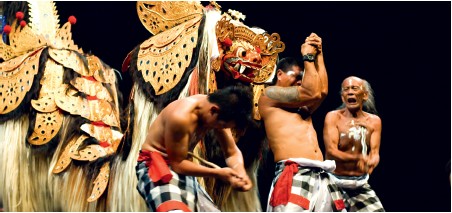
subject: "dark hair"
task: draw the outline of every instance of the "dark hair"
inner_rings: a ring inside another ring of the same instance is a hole
[[[245,129],[252,120],[253,96],[250,88],[243,86],[236,85],[234,86],[229,86],[218,90],[208,95],[209,102],[217,104],[220,107],[219,112],[218,119],[227,122],[234,120],[237,129],[241,130]]]
[[[298,66],[301,68],[303,67],[299,65],[304,63],[300,63],[297,59],[291,57],[287,57],[280,60],[279,60],[276,68],[276,72],[280,69],[284,72],[286,72],[290,70],[293,66]],[[274,77],[272,80],[271,85],[275,85],[277,81],[277,73],[275,73]]]

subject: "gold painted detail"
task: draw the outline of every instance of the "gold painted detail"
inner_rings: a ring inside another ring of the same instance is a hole
[[[157,96],[172,89],[180,80],[185,70],[189,65],[191,61],[193,50],[197,46],[198,30],[201,18],[200,17],[188,21],[171,29],[152,37],[140,45],[140,50],[138,56],[138,60],[137,65],[138,69],[142,74],[145,81],[150,83],[154,89]]]
[[[99,82],[77,77],[70,82],[77,90],[91,96],[95,96],[100,99],[110,102],[113,100],[110,94],[106,88]]]
[[[146,29],[154,35],[157,35],[158,33],[166,31],[178,25],[186,22],[192,19],[199,19],[203,14],[203,7],[199,1],[137,1],[137,10],[138,16],[140,20]]]
[[[73,51],[68,50],[50,49],[49,48],[49,53],[50,57],[58,63],[67,68],[69,68],[73,70],[83,76],[91,76],[94,74],[83,64],[83,59]]]
[[[56,174],[60,173],[66,169],[70,164],[72,161],[70,154],[78,150],[78,147],[82,144],[84,140],[88,138],[88,136],[84,135],[82,135],[76,139],[74,138],[67,144],[57,162],[52,171],[52,173]]]
[[[88,67],[94,78],[98,81],[102,83],[114,84],[116,83],[116,79],[115,75],[114,70],[109,67],[104,65],[98,57],[94,55],[91,55],[86,57],[86,58],[88,62]]]
[[[252,84],[253,94],[253,118],[256,120],[261,120],[261,117],[258,108],[258,103],[259,99],[265,88],[265,84],[261,84],[257,85],[256,84]]]
[[[31,101],[32,108],[37,111],[34,129],[31,135],[27,140],[31,145],[44,145],[58,134],[64,119],[62,110],[66,111],[72,115],[79,115],[91,121],[101,121],[107,125],[119,127],[119,112],[116,87],[116,76],[114,70],[102,63],[100,59],[95,56],[85,56],[82,50],[73,43],[70,23],[66,23],[60,27],[55,3],[50,1],[34,1],[29,3],[29,12],[30,18],[28,24],[22,28],[16,19],[12,24],[11,31],[8,35],[9,44],[5,44],[0,38],[0,93],[0,114],[7,114],[18,107],[33,84],[34,77],[39,70],[41,53],[44,48],[48,49],[49,58],[46,62],[40,83],[41,87],[37,99]],[[91,132],[85,128],[85,132],[100,141],[100,145],[89,145],[93,148],[101,148],[96,150],[107,155],[115,154],[123,134],[103,125],[100,131],[93,127]],[[58,160],[51,171],[56,175],[66,170],[73,160],[78,160],[78,158],[72,158],[87,148],[80,150],[78,149],[89,136],[83,133],[68,140],[64,150],[61,150]],[[88,200],[90,202],[97,200],[104,192],[108,183],[110,165],[107,161],[100,169],[99,174],[94,182],[94,188]],[[77,90],[71,89],[69,85],[63,83],[64,71],[69,72],[73,71],[87,78],[76,78],[70,82]],[[111,84],[112,89],[111,94],[102,83]],[[87,98],[78,97],[79,92],[86,94]],[[84,63],[84,56],[88,63]],[[89,127],[89,123],[84,125]],[[73,128],[82,128],[78,126]]]
[[[10,63],[2,63],[0,66],[2,71],[0,73],[0,114],[6,114],[12,111],[18,107],[23,100],[26,94],[30,89],[33,83],[34,77],[38,72],[39,60],[42,50],[29,54],[25,59],[20,56],[16,62],[20,64],[18,66],[11,70],[6,69],[4,66],[11,68]]]
[[[30,9],[29,15],[30,13],[29,23],[23,27],[18,26],[17,19],[12,23],[11,30],[8,36],[9,36],[10,45],[5,44],[3,41],[0,41],[0,57],[5,61],[27,53],[28,52],[47,46],[52,48],[73,50],[82,53],[84,52],[80,49],[74,43],[72,39],[71,28],[71,24],[67,22],[61,29],[58,23],[59,21],[55,3],[51,1],[30,1],[29,4]]]
[[[11,31],[9,34],[9,39],[10,45],[5,44],[1,38],[0,41],[0,56],[4,61],[8,61],[14,58],[21,56],[28,55],[26,54],[35,50],[40,49],[46,45],[45,38],[41,35],[36,35],[30,27],[26,26],[22,28],[17,26],[16,20],[11,27]]]
[[[107,152],[106,151],[102,146],[98,145],[89,145],[84,148],[76,152],[72,153],[70,153],[70,157],[75,160],[84,161],[94,161],[101,157],[103,157],[107,156]]]
[[[109,102],[100,99],[96,100],[88,100],[79,96],[73,96],[77,91],[69,89],[66,94],[59,94],[55,97],[57,106],[67,112],[74,115],[79,115],[91,121],[101,121],[110,126],[119,127],[119,119],[116,115],[115,110],[116,110]]]
[[[212,68],[210,71],[208,86],[208,90],[209,94],[215,92],[217,89],[216,74],[214,70]]]
[[[117,147],[123,135],[121,132],[114,130],[109,127],[102,126],[98,126],[91,124],[86,123],[81,126],[81,130],[85,132],[96,139],[101,142],[107,142],[113,146],[111,147]]]
[[[37,113],[36,115],[36,119],[35,126],[33,132],[29,138],[28,137],[28,141],[30,144],[37,145],[42,145],[48,143],[58,132],[61,127],[63,119],[63,116],[58,109],[57,111],[45,113]]]
[[[62,92],[63,80],[64,69],[61,65],[57,64],[52,60],[46,60],[46,68],[40,82],[41,86],[39,93],[38,100],[32,100],[31,103],[34,109],[40,112],[52,112],[58,109],[55,102],[55,98],[58,94]]]
[[[109,180],[110,166],[110,162],[105,162],[102,166],[99,173],[93,183],[93,189],[91,194],[87,200],[88,202],[92,202],[95,201],[103,194],[107,187]]]

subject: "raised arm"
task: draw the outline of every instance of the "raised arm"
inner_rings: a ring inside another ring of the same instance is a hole
[[[381,136],[382,125],[381,120],[378,116],[374,115],[375,117],[372,121],[374,125],[374,130],[371,135],[370,143],[370,147],[371,147],[368,159],[368,166],[369,168],[368,173],[371,174],[375,168],[379,163],[380,159],[379,153]]]
[[[305,61],[304,66],[305,70],[302,82],[300,86],[291,86],[287,87],[275,86],[270,86],[265,89],[262,98],[271,105],[275,107],[288,108],[296,108],[304,106],[308,106],[313,104],[319,101],[321,97],[321,84],[318,72],[317,71],[314,62]],[[303,43],[301,47],[301,52],[303,55],[316,53],[316,48],[313,46],[306,43]]]
[[[315,66],[319,76],[320,81],[321,93],[321,99],[308,109],[312,112],[311,113],[315,111],[320,105],[326,97],[328,93],[328,78],[324,61],[322,45],[322,40],[317,34],[313,33],[311,33],[311,35],[307,38],[305,42],[317,48],[317,54],[315,58]]]
[[[326,158],[334,160],[338,162],[351,162],[355,161],[356,162],[358,161],[363,157],[359,154],[354,154],[343,152],[338,149],[339,137],[339,131],[337,125],[338,115],[333,111],[328,113],[327,113],[324,124],[323,136],[326,152]]]

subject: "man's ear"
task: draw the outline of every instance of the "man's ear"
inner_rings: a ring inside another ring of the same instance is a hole
[[[363,97],[363,101],[367,101],[368,99],[368,93],[369,92],[365,91]]]
[[[276,72],[276,74],[279,81],[280,79],[280,77],[283,73],[282,69],[278,69]]]
[[[220,109],[219,108],[217,105],[212,105],[210,108],[210,113],[213,115],[218,114]]]

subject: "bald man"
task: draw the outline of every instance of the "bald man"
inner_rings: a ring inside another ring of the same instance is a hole
[[[380,117],[376,115],[376,110],[372,90],[369,83],[365,80],[354,76],[349,76],[342,82],[341,95],[343,104],[336,110],[327,113],[324,124],[324,130],[323,134],[326,151],[326,159],[335,160],[336,164],[336,168],[332,174],[330,174],[332,180],[340,187],[344,194],[347,211],[362,211],[366,212],[385,211],[379,199],[368,183],[369,176],[378,164],[380,160],[379,152],[382,126]]]

